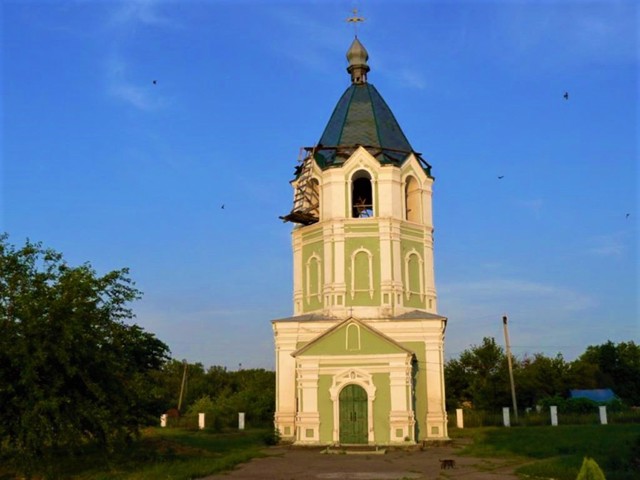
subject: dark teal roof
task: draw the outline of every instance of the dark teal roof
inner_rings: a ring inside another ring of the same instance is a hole
[[[324,131],[314,151],[314,157],[319,166],[324,169],[333,166],[338,166],[345,162],[359,146],[364,146],[379,162],[401,165],[407,158],[410,153],[415,153],[429,174],[430,167],[414,151],[390,109],[382,97],[373,85],[368,83],[351,85],[344,93],[338,102]]]

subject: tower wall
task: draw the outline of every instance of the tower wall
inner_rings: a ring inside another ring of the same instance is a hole
[[[275,424],[283,438],[302,445],[357,443],[400,445],[447,437],[447,417],[445,409],[443,348],[446,318],[438,315],[434,272],[431,167],[413,150],[387,104],[373,86],[367,83],[368,53],[356,38],[347,53],[352,84],[341,96],[316,147],[305,149],[309,153],[295,173],[293,210],[282,219],[298,223],[292,232],[294,317],[273,321],[277,372]]]
[[[320,187],[320,221],[308,226],[296,227],[291,235],[294,252],[294,315],[317,313],[343,318],[352,315],[375,316],[392,316],[418,309],[433,313],[437,312],[433,259],[433,230],[431,216],[432,179],[426,175],[415,158],[411,158],[401,167],[390,165],[383,166],[364,149],[360,148],[342,167],[314,172]],[[364,218],[352,218],[353,175],[364,170],[370,174],[373,203],[372,216]],[[418,187],[419,218],[408,221],[406,187],[408,178],[413,178]]]

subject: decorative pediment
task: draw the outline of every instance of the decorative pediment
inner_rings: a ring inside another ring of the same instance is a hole
[[[364,147],[360,146],[353,153],[343,164],[345,174],[349,176],[353,174],[355,171],[363,168],[371,172],[376,172],[380,167],[380,163]]]
[[[410,174],[416,176],[420,181],[422,185],[429,180],[427,179],[433,179],[430,175],[430,167],[421,158],[417,157],[414,153],[410,153],[404,163],[402,164],[401,169],[403,177]]]
[[[403,353],[410,356],[414,353],[391,338],[361,321],[354,318],[348,318],[326,331],[292,354],[295,357],[304,356],[335,355],[386,355]]]
[[[349,384],[356,384],[364,388],[368,395],[369,402],[374,402],[376,389],[371,375],[364,371],[357,368],[349,368],[339,373],[333,377],[332,385],[329,390],[331,399],[335,402],[337,399],[339,394],[343,387]]]

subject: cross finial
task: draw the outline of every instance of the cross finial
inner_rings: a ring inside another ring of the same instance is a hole
[[[353,16],[346,19],[346,21],[354,24],[354,30],[357,38],[357,24],[365,21],[364,17],[362,17],[358,16],[358,12],[357,8],[353,8]]]

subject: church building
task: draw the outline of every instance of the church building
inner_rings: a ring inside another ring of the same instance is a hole
[[[293,210],[281,218],[295,224],[292,234],[293,262],[293,317],[272,321],[275,340],[276,370],[276,402],[275,425],[282,438],[300,445],[408,445],[423,441],[448,439],[444,383],[444,338],[447,319],[438,314],[434,274],[431,166],[412,148],[388,105],[374,86],[366,80],[369,72],[367,51],[356,36],[347,53],[350,86],[341,96],[316,146],[304,148],[292,184],[294,192]]]

